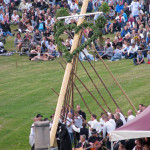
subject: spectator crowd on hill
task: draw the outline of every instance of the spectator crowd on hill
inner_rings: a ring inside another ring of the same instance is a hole
[[[139,104],[139,109],[136,115],[135,116],[132,110],[128,110],[127,115],[125,117],[119,108],[116,109],[114,114],[111,113],[106,111],[101,113],[98,121],[98,117],[94,114],[91,115],[91,120],[87,121],[86,113],[81,110],[80,105],[77,105],[76,110],[77,111],[71,112],[67,111],[67,116],[65,115],[66,111],[64,108],[62,109],[56,136],[58,148],[58,150],[73,150],[76,148],[83,148],[83,150],[87,149],[89,150],[92,148],[95,150],[101,150],[105,149],[110,150],[111,148],[111,144],[109,140],[109,136],[111,132],[112,131],[128,123],[143,112],[146,108],[143,104]],[[113,145],[114,150],[149,150],[150,148],[150,138],[144,138],[142,139],[134,139],[118,141],[114,142]],[[29,139],[32,149],[33,149],[35,145],[35,133],[34,124],[33,122],[31,130]],[[43,115],[39,114],[34,118],[34,122],[39,121],[42,121],[42,119]],[[53,125],[54,114],[50,116],[50,119],[49,128],[51,131],[51,129]],[[45,118],[43,121],[48,121],[49,119]]]
[[[69,12],[74,17],[65,19],[65,24],[77,24],[78,19],[79,18],[75,15],[81,11],[80,7],[82,4],[83,0],[20,0],[0,0],[0,42],[8,36],[15,36],[15,32],[11,31],[12,24],[18,27],[16,36],[14,40],[14,44],[20,55],[24,52],[30,50],[29,60],[52,60],[62,55],[61,51],[55,42],[54,37],[54,24],[57,20],[56,15],[57,10],[63,7],[67,8]],[[138,65],[145,62],[145,56],[150,64],[150,56],[149,52],[150,48],[150,1],[148,0],[89,0],[87,12],[94,12],[99,11],[99,8],[102,4],[104,2],[108,3],[109,8],[109,12],[103,15],[106,17],[107,21],[103,30],[103,34],[115,34],[115,38],[111,42],[109,38],[105,38],[105,44],[102,44],[100,41],[96,40],[94,45],[100,56],[104,59],[109,59],[109,61],[117,61],[124,58],[127,59],[133,59],[134,64]],[[82,61],[88,59],[93,61],[94,59],[93,53],[90,51],[93,51],[93,46],[84,48],[84,53],[80,51],[79,58]],[[67,39],[63,39],[62,43],[67,47],[68,51],[70,51],[72,45],[74,33],[68,36],[67,32],[63,32],[69,37]],[[83,29],[83,31],[81,43],[83,44],[87,39],[91,37],[93,33],[91,29],[87,28],[88,29]],[[87,18],[94,22],[97,19],[98,15],[94,15]],[[6,53],[3,47],[1,47],[0,53]]]

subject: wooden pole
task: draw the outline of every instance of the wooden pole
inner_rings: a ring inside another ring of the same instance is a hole
[[[17,48],[16,50],[16,68],[17,66]]]
[[[90,114],[91,116],[92,114],[90,110],[83,97],[81,93],[75,83],[76,82],[73,82],[74,86],[79,94],[87,109]],[[61,65],[63,69],[65,67],[60,63],[62,62],[59,62]]]
[[[94,49],[99,58],[103,63],[105,67],[112,77],[122,92],[123,93],[130,104],[137,114],[137,110],[131,101],[128,96],[123,89],[120,84],[110,70],[104,61],[101,57],[96,49]]]
[[[59,97],[58,100],[58,102],[56,108],[53,124],[50,134],[50,146],[53,147],[57,129],[59,121],[59,118],[61,114],[61,109],[63,105],[64,100],[67,88],[67,87],[69,80],[72,68],[73,62],[69,63],[67,63],[67,64],[64,76],[62,83],[62,84]],[[76,33],[73,40],[73,44],[71,48],[71,53],[77,48],[79,39],[81,35],[81,30],[77,35]],[[86,12],[89,0],[84,0],[83,3],[81,11],[80,15],[81,14],[85,14]],[[84,18],[79,18],[78,24],[76,25],[79,25],[83,23],[84,22]]]

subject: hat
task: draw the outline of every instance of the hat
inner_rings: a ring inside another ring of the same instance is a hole
[[[92,134],[96,134],[97,133],[96,129],[92,129],[91,135]]]
[[[36,116],[37,118],[40,117],[44,117],[40,114],[37,114]]]

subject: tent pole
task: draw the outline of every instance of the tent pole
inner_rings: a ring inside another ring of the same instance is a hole
[[[113,150],[113,141],[111,141],[111,150]]]
[[[56,108],[53,124],[50,134],[50,146],[53,147],[54,145],[54,140],[56,135],[56,131],[58,126],[59,118],[61,114],[61,111],[65,97],[68,83],[70,78],[71,73],[73,65],[73,60],[71,63],[67,63],[67,64],[63,80],[59,96],[58,101]],[[75,34],[74,38],[73,42],[74,41],[70,51],[71,53],[78,47],[78,43],[81,35],[81,31],[77,34]],[[82,6],[81,13],[79,14],[85,14],[86,12],[89,0],[84,0]],[[84,18],[79,18],[78,24],[76,25],[79,25],[83,23],[84,22]]]

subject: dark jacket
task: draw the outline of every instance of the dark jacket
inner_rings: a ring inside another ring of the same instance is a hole
[[[123,121],[121,119],[117,119],[119,120],[116,120],[116,128],[118,128],[122,126],[123,126]]]
[[[66,125],[62,124],[61,127],[61,131],[59,135],[60,143],[60,150],[72,150],[72,147],[70,137],[68,131],[66,127]]]
[[[8,25],[6,21],[5,24],[1,24],[1,26],[3,30],[3,32],[7,32],[7,31],[11,32],[11,30],[9,24]]]

